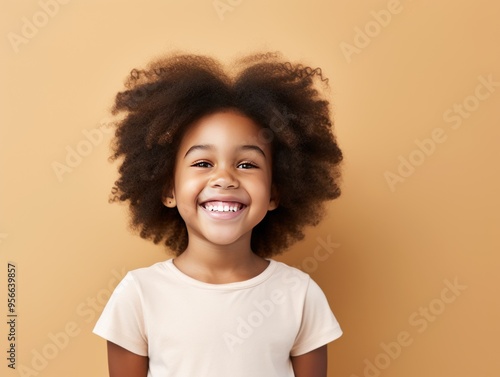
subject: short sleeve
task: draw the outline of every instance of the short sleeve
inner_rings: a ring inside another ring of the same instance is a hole
[[[96,324],[93,330],[95,334],[128,350],[136,354],[143,356],[148,356],[148,343],[145,329],[141,295],[134,279],[130,272],[129,272],[118,285],[115,289]]]
[[[342,331],[334,315],[331,310],[325,295],[318,285],[310,278],[304,303],[300,328],[291,351],[291,356],[298,356],[304,354],[322,346],[338,338],[342,335]]]

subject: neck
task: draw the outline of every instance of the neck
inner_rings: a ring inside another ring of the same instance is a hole
[[[245,265],[257,258],[259,258],[251,250],[249,241],[245,242],[247,240],[238,240],[235,244],[227,245],[216,245],[200,240],[191,240],[187,248],[179,258],[188,259],[192,262],[197,264],[201,264],[210,269],[222,269],[233,268],[239,265]]]
[[[223,283],[246,280],[260,274],[268,265],[267,261],[253,253],[250,247],[250,240],[239,240],[235,243],[230,245],[216,245],[200,240],[190,239],[190,242],[186,250],[179,256],[174,259],[174,264],[184,273],[198,280],[213,283]]]

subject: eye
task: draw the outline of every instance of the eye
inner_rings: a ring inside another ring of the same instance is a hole
[[[255,163],[251,162],[247,161],[249,162],[243,162],[237,165],[238,168],[247,169],[249,169],[258,168],[258,167]]]
[[[210,163],[206,161],[199,161],[194,163],[190,166],[194,167],[207,168],[208,168],[212,166],[211,163]]]

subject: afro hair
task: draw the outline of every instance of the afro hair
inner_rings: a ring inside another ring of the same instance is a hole
[[[292,244],[304,237],[304,227],[317,224],[324,214],[325,202],[337,198],[340,194],[339,182],[342,153],[334,137],[328,101],[319,92],[329,84],[319,69],[284,61],[279,53],[253,54],[237,61],[227,69],[211,57],[187,54],[174,54],[154,61],[145,69],[133,69],[125,83],[126,89],[117,94],[112,113],[124,115],[117,123],[111,160],[120,159],[119,176],[112,190],[111,201],[129,202],[132,228],[139,231],[141,237],[157,243],[162,242],[179,256],[188,246],[187,228],[177,209],[165,207],[162,200],[165,189],[173,186],[173,175],[177,151],[184,132],[195,121],[206,115],[228,109],[235,109],[262,127],[260,135],[266,142],[272,143],[272,180],[279,197],[279,208],[268,212],[264,218],[252,231],[251,246],[253,252],[263,258],[281,253]]]

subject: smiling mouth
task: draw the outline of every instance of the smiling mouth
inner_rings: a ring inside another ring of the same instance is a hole
[[[214,201],[210,201],[201,204],[202,207],[211,212],[237,212],[243,209],[245,206],[244,204],[236,202],[230,202]]]

